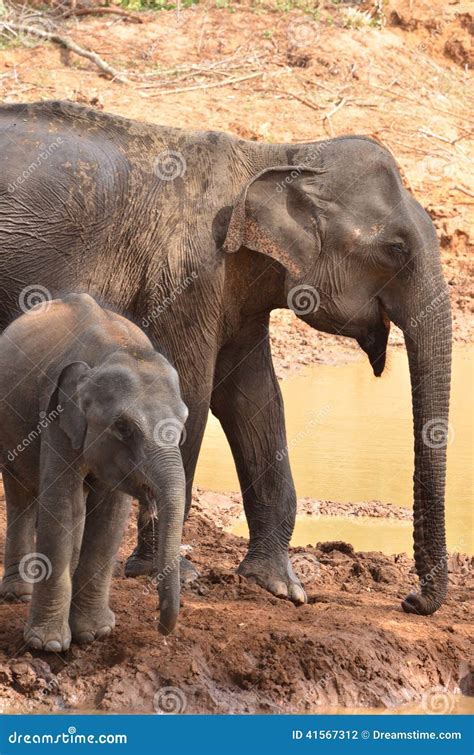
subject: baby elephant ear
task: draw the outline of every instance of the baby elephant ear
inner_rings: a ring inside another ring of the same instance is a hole
[[[59,425],[69,438],[73,449],[77,450],[82,448],[84,442],[87,429],[87,423],[85,414],[82,410],[78,389],[80,384],[90,371],[90,367],[84,362],[74,362],[64,367],[60,374],[57,383],[57,399],[59,415]]]

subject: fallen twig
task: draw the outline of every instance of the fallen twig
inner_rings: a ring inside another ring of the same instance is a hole
[[[421,128],[419,128],[418,131],[425,136],[431,137],[437,139],[441,141],[449,144],[453,144],[453,140],[451,140],[445,137],[439,135],[427,129]]]
[[[469,190],[464,187],[460,185],[454,185],[451,189],[456,190],[463,193],[472,198],[474,198],[474,193],[469,191]]]
[[[70,8],[56,18],[67,18],[73,16],[93,15],[110,14],[118,15],[128,20],[141,24],[145,23],[145,19],[141,16],[123,9],[113,7],[97,6],[98,7],[82,8]]]
[[[294,99],[300,102],[306,106],[312,109],[317,110],[321,110],[323,106],[319,105],[308,100],[302,97],[301,96],[285,90],[277,89],[267,90],[269,89],[262,89],[258,91],[270,93],[277,93]]]
[[[264,70],[247,75],[233,78],[224,80],[225,81],[214,82],[207,84],[194,85],[189,87],[176,88],[172,89],[164,89],[154,94],[146,94],[140,91],[139,94],[143,97],[152,98],[170,94],[180,93],[197,90],[200,90],[230,85],[258,77],[263,76]]]
[[[122,83],[130,83],[128,78],[105,61],[96,53],[81,47],[72,40],[67,37],[31,26],[9,22],[3,22],[2,27],[7,30],[13,31],[22,34],[29,34],[38,38],[53,42],[70,51],[95,63],[98,68],[113,77],[113,79]]]
[[[333,115],[344,106],[347,102],[347,98],[342,98],[338,104],[330,111],[323,116],[323,120],[327,118],[329,118]]]

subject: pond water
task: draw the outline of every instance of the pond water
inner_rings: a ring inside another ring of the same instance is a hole
[[[413,444],[410,384],[406,351],[392,349],[383,378],[374,378],[366,359],[340,365],[317,365],[303,369],[281,383],[287,422],[288,450],[298,496],[346,502],[377,500],[406,507],[412,507]],[[454,349],[451,403],[446,504],[448,549],[473,553],[473,528],[472,507],[474,474],[473,457],[473,417],[474,351],[459,345]],[[352,543],[356,549],[367,550],[377,549],[388,553],[413,552],[410,521],[379,520],[372,518],[318,517],[298,517],[292,544],[303,545],[321,540],[343,539]],[[223,492],[239,490],[238,481],[230,451],[218,421],[210,415],[194,484],[203,488]],[[245,521],[239,521],[234,532],[246,535]]]

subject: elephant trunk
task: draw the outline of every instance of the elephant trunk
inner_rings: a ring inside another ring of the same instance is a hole
[[[154,571],[158,585],[160,608],[159,629],[161,633],[166,635],[172,632],[177,622],[180,604],[180,550],[185,508],[185,477],[180,450],[176,447],[167,447],[155,452],[148,469],[148,477],[152,482],[158,514],[158,534],[156,538],[156,526],[153,527],[153,555],[155,563]]]
[[[450,307],[446,283],[440,269],[434,277],[428,277],[429,282],[417,296],[415,310],[407,317],[405,322],[397,323],[403,328],[408,355],[411,381],[414,433],[414,552],[416,569],[420,582],[420,593],[410,595],[401,603],[405,611],[425,615],[433,614],[440,606],[446,597],[448,583],[444,504],[446,467],[446,448],[449,437],[449,406],[452,332]]]

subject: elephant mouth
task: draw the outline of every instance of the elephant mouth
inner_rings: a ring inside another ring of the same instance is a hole
[[[375,376],[380,377],[384,370],[386,362],[386,350],[390,329],[390,320],[381,303],[379,301],[379,309],[380,319],[376,326],[368,331],[366,335],[357,339],[358,344],[367,355]]]
[[[154,516],[156,513],[156,497],[155,493],[151,487],[145,484],[141,484],[140,489],[141,495],[139,496],[141,504],[144,504],[150,515]]]

